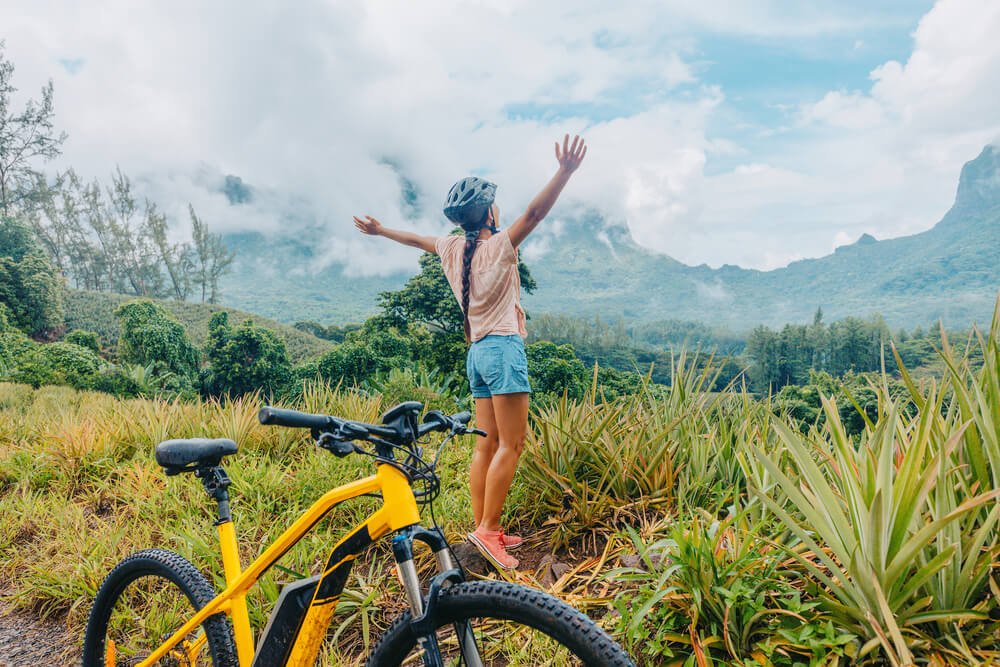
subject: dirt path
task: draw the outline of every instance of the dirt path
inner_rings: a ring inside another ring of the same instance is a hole
[[[0,667],[38,667],[52,665],[79,665],[79,658],[74,649],[68,652],[68,647],[75,646],[75,642],[67,634],[65,627],[61,623],[50,621],[42,621],[25,612],[13,611],[0,599]]]

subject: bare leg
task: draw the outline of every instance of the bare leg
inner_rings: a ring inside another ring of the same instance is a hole
[[[492,399],[488,398],[475,398],[476,410],[475,418],[477,427],[487,432],[487,437],[477,436],[475,447],[471,462],[470,477],[470,492],[475,524],[477,528],[482,521],[487,475],[491,463],[497,451],[499,440]]]
[[[499,440],[498,447],[489,465],[485,481],[484,505],[479,529],[489,531],[500,531],[500,520],[504,503],[509,490],[523,449],[527,427],[529,393],[493,395],[492,404]]]

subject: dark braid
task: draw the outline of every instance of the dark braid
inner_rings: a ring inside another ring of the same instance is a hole
[[[464,331],[467,344],[471,342],[471,327],[469,319],[470,283],[470,277],[472,261],[477,246],[478,230],[474,232],[466,232],[466,238],[463,256],[462,275],[462,303],[461,305],[464,317]]]

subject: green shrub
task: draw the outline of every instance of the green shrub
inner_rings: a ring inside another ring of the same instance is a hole
[[[170,316],[163,307],[149,300],[128,302],[116,309],[115,316],[121,321],[121,334],[118,345],[119,358],[125,362],[143,366],[152,365],[156,373],[170,373],[175,379],[172,386],[182,391],[190,388],[198,372],[199,353],[190,342],[183,326]]]
[[[302,331],[261,316],[214,304],[167,300],[153,300],[183,325],[193,345],[199,347],[204,345],[208,336],[208,324],[212,315],[218,312],[228,312],[232,321],[251,319],[258,325],[273,331],[285,342],[290,359],[295,363],[315,358],[332,348],[331,344]],[[116,308],[134,299],[125,295],[68,289],[65,296],[66,324],[69,330],[83,329],[97,332],[104,346],[114,353],[121,333],[121,326],[114,314]]]
[[[227,313],[221,312],[212,316],[206,352],[210,364],[205,389],[209,394],[238,396],[258,391],[272,395],[287,388],[292,375],[284,343],[268,330],[255,325],[249,319],[236,328],[230,327]]]
[[[93,375],[98,371],[101,362],[96,353],[89,349],[69,342],[56,342],[38,346],[38,350],[47,363],[64,380],[58,384],[67,384],[79,388],[87,387]]]
[[[377,373],[412,365],[417,359],[412,340],[392,329],[380,328],[373,326],[366,327],[349,335],[346,341],[318,359],[318,370],[321,377],[334,384],[341,383],[348,386],[360,384],[372,377]]]
[[[557,345],[549,341],[541,341],[527,346],[528,371],[533,391],[543,394],[566,395],[573,400],[582,398],[588,386],[588,372],[582,361],[575,355],[572,345],[567,344]]]
[[[100,353],[100,346],[98,334],[94,332],[83,330],[76,330],[68,333],[64,338],[64,342],[74,344],[89,349],[95,353]]]

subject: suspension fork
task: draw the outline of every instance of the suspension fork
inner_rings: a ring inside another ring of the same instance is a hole
[[[441,667],[443,663],[436,637],[435,613],[438,597],[442,588],[464,581],[464,574],[452,557],[449,546],[441,530],[437,526],[429,529],[415,524],[400,530],[392,540],[393,552],[397,568],[411,611],[411,626],[423,650],[425,667]],[[413,558],[413,540],[422,541],[430,547],[435,556],[438,572],[431,580],[425,602]],[[464,620],[453,624],[465,663],[471,667],[482,667],[483,665],[470,624]]]

